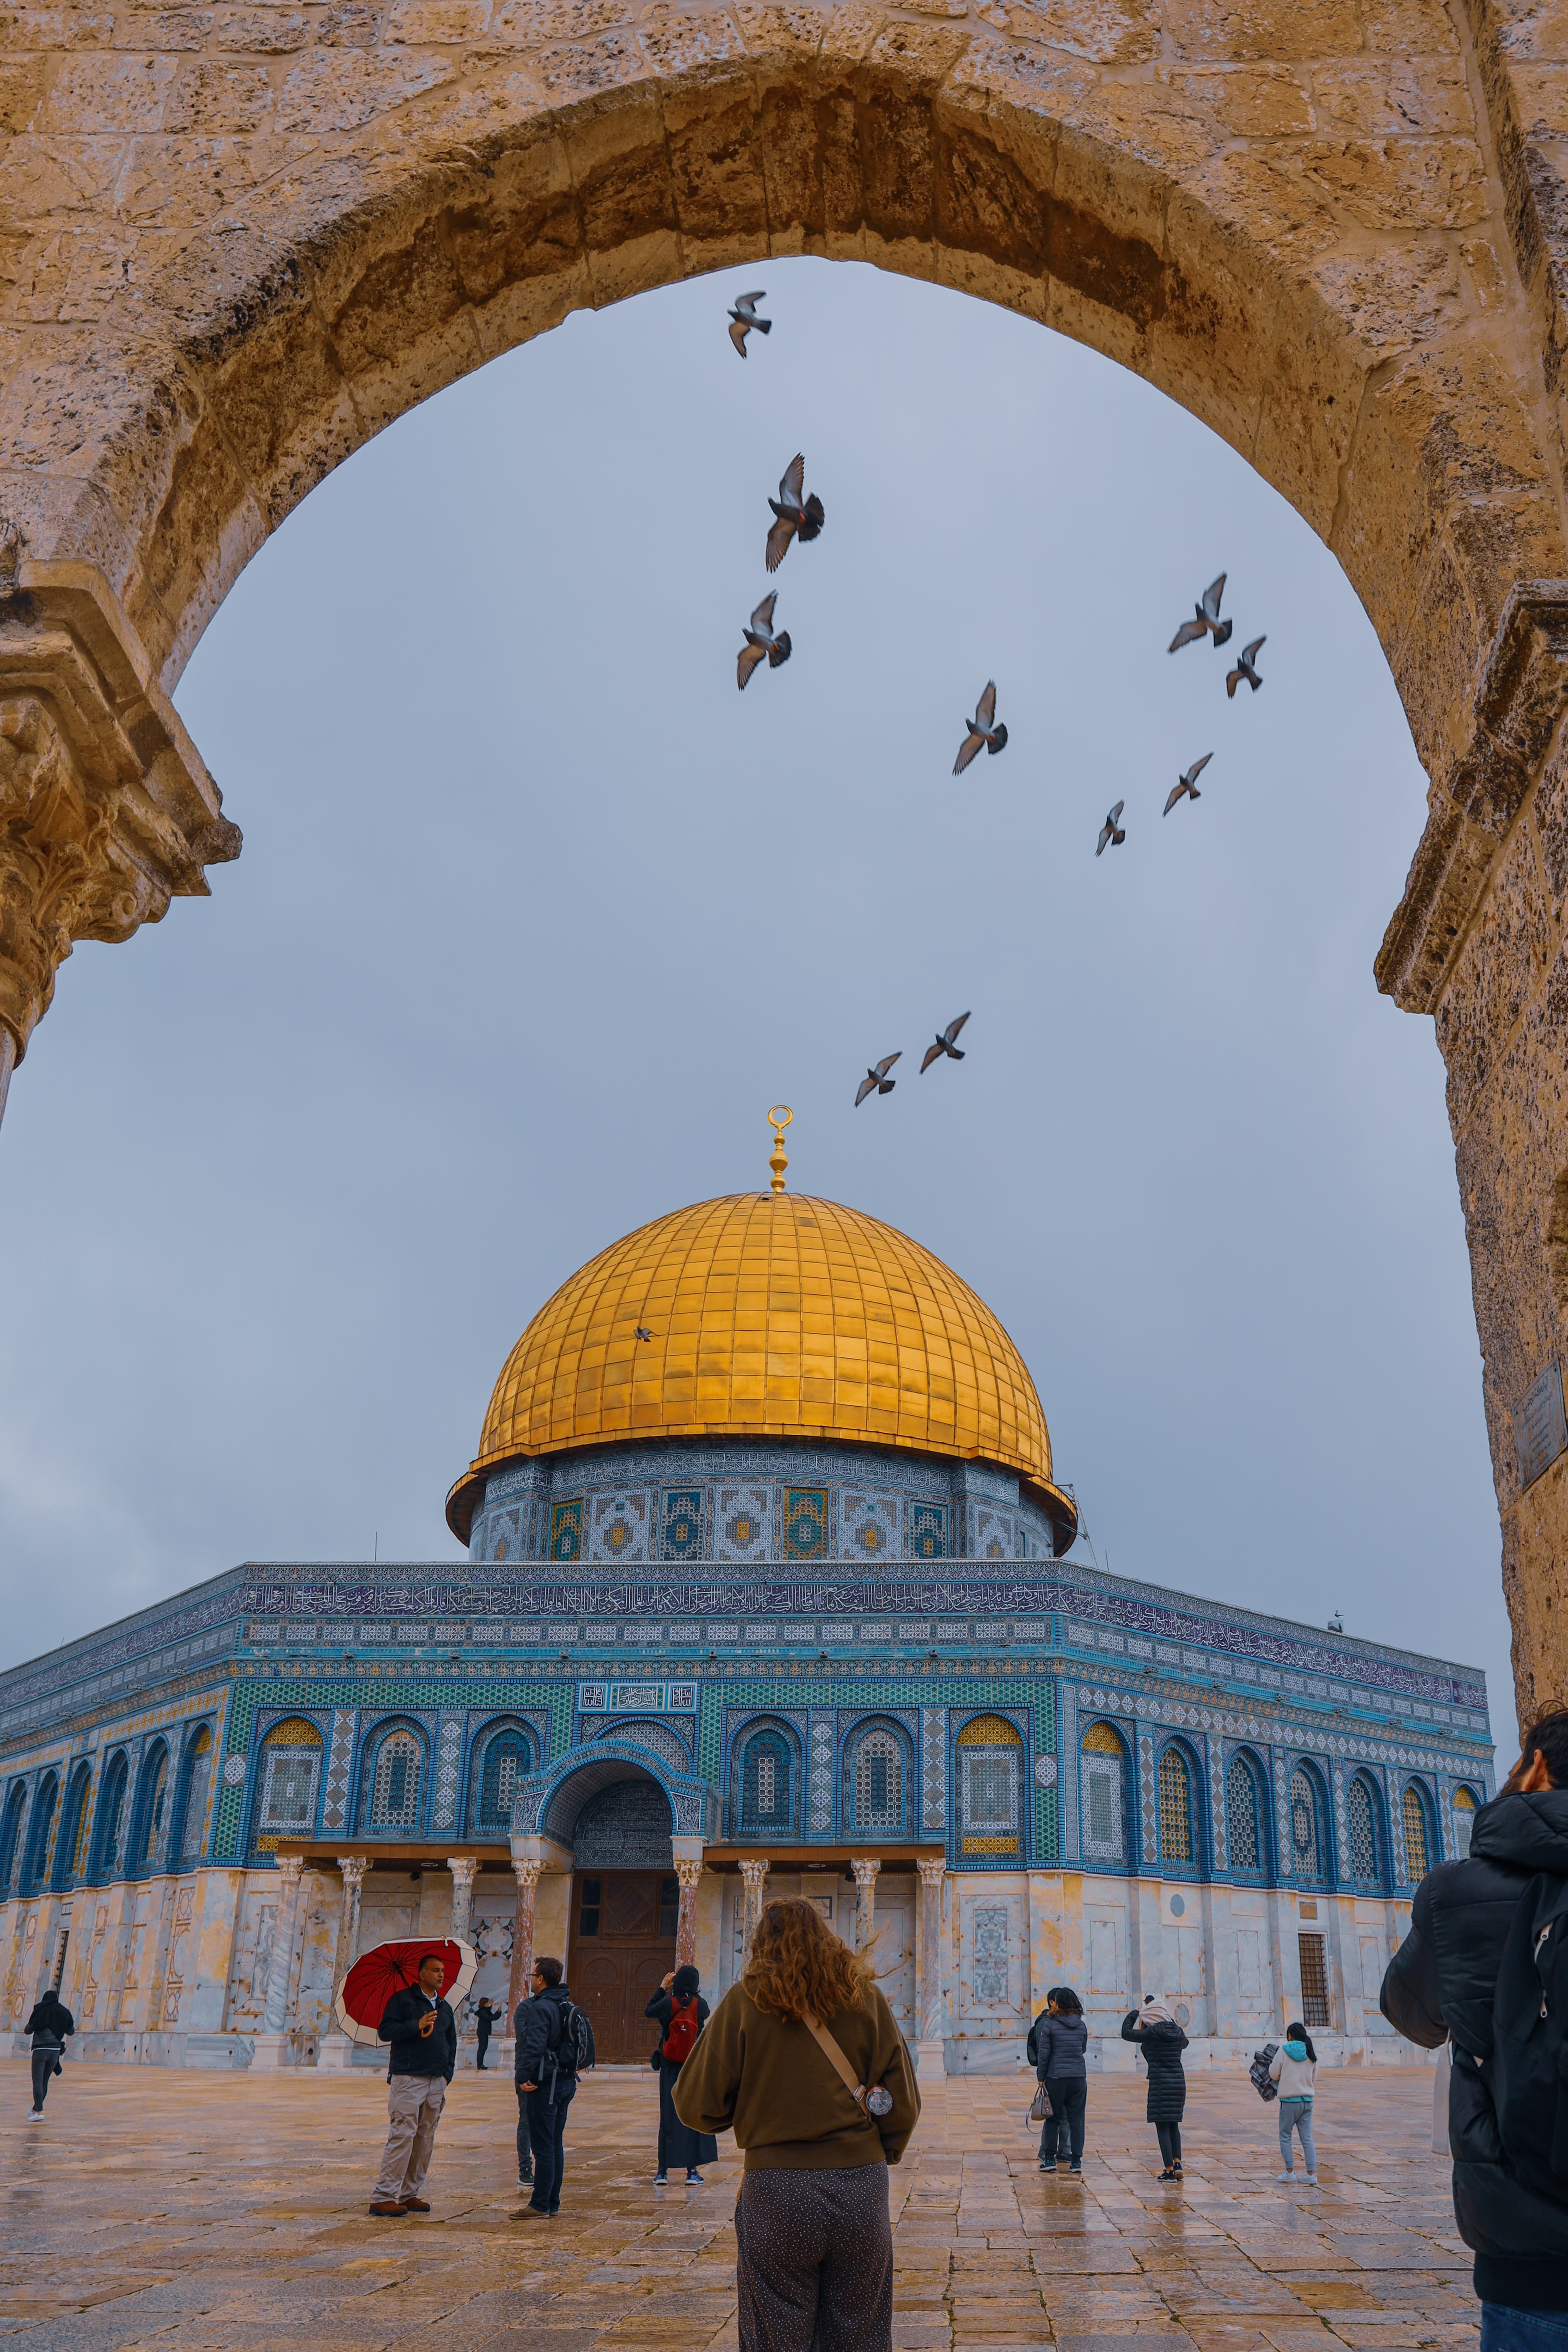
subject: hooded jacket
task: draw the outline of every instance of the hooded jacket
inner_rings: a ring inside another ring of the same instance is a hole
[[[1384,1972],[1380,2007],[1397,2032],[1423,2047],[1436,2048],[1451,2035],[1455,2050],[1449,2095],[1449,2144],[1454,2159],[1453,2193],[1458,2230],[1475,2253],[1475,2290],[1484,2300],[1521,2310],[1568,2310],[1568,2181],[1516,2169],[1504,2154],[1486,2073],[1493,2042],[1492,1997],[1504,1947],[1521,1895],[1537,1873],[1568,1876],[1568,1789],[1500,1795],[1476,1814],[1468,1859],[1440,1864],[1423,1881],[1415,1896],[1411,1929]]]
[[[565,2031],[566,2011],[572,2004],[566,1984],[563,1981],[520,2004],[514,2017],[514,2082],[520,2084],[531,2082],[542,2091],[548,2084],[553,2096],[556,2087],[553,2077],[557,2068],[569,2080],[559,2086],[567,2097],[575,2086],[575,2049]]]
[[[1186,2085],[1181,2054],[1189,2044],[1184,2032],[1173,2021],[1164,2020],[1141,2025],[1139,2010],[1130,2011],[1121,2028],[1121,2038],[1136,2043],[1142,2051],[1148,2072],[1146,2118],[1152,2122],[1179,2122],[1184,2113]]]
[[[74,2032],[74,2017],[51,1989],[35,2004],[23,2030],[32,2037],[31,2047],[37,2053],[62,2053],[65,2038]]]
[[[1027,2054],[1040,2081],[1087,2078],[1086,2056],[1088,2030],[1081,2015],[1052,2015],[1047,2010],[1037,2019],[1029,2035]]]

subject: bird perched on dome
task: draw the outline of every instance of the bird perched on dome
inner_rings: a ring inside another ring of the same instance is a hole
[[[896,1082],[888,1076],[888,1073],[901,1055],[901,1048],[868,1069],[867,1075],[858,1087],[855,1100],[857,1108],[871,1093],[887,1094],[893,1090]]]
[[[1263,682],[1255,667],[1255,658],[1263,644],[1267,642],[1266,636],[1261,636],[1243,648],[1237,667],[1227,674],[1226,682],[1227,698],[1233,698],[1237,686],[1245,678],[1255,693]]]
[[[635,1328],[635,1339],[640,1342],[651,1342],[654,1335],[649,1328],[639,1325]]]
[[[989,681],[977,705],[973,720],[965,721],[966,732],[956,757],[952,772],[955,776],[962,773],[978,754],[983,744],[990,754],[999,753],[1005,747],[1008,739],[1006,727],[994,722],[996,690],[994,681]]]
[[[967,1011],[950,1023],[944,1031],[938,1033],[932,1045],[927,1048],[921,1066],[921,1075],[935,1061],[943,1056],[957,1059],[964,1058],[964,1053],[958,1049],[954,1042],[970,1016]]]
[[[1172,653],[1212,633],[1215,647],[1226,645],[1235,625],[1232,621],[1221,622],[1219,618],[1220,604],[1227,575],[1222,572],[1209,586],[1194,607],[1194,617],[1180,625],[1167,650]]]
[[[797,453],[780,482],[778,501],[769,499],[769,507],[776,519],[769,531],[765,545],[765,562],[768,572],[776,572],[793,539],[797,536],[803,543],[816,538],[825,523],[825,512],[821,500],[815,493],[804,499],[804,456]]]
[[[771,332],[771,321],[759,318],[755,312],[755,304],[766,297],[763,289],[738,296],[734,306],[728,313],[731,322],[729,330],[730,338],[743,361],[747,356],[746,337],[752,329],[765,335]]]
[[[737,685],[743,691],[753,672],[765,656],[771,666],[776,667],[790,659],[792,645],[789,634],[784,631],[773,632],[773,618],[777,592],[771,592],[755,608],[742,632],[745,642],[737,657]]]
[[[1119,801],[1110,809],[1100,834],[1096,853],[1097,856],[1102,854],[1107,845],[1121,845],[1125,840],[1125,831],[1119,824],[1124,806],[1124,801]]]
[[[1169,793],[1163,814],[1167,816],[1182,797],[1185,794],[1194,801],[1201,796],[1195,781],[1212,759],[1212,752],[1195,761],[1186,772],[1180,776],[1176,784]]]

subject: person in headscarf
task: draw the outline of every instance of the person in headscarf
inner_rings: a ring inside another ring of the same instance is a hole
[[[1129,2011],[1121,2025],[1121,2037],[1142,2048],[1148,2072],[1147,2119],[1155,2124],[1163,2167],[1160,2179],[1179,2180],[1183,2177],[1180,2122],[1184,2109],[1185,2082],[1182,2053],[1188,2045],[1187,2037],[1160,1997],[1146,1994],[1141,2006]]]
[[[27,2019],[23,2030],[31,2036],[32,2120],[43,2120],[45,2101],[50,2079],[61,2070],[65,2039],[74,2032],[74,2018],[52,1986],[42,1994]]]
[[[673,2104],[673,2088],[710,2013],[709,2005],[699,1994],[700,1974],[696,1967],[687,1963],[664,1977],[660,1990],[647,2004],[645,2014],[658,2023],[661,2032],[651,2062],[658,2070],[660,2118],[655,2187],[665,2187],[670,2165],[685,2169],[688,2185],[702,2185],[702,2165],[718,2162],[716,2136],[692,2130],[679,2120]]]

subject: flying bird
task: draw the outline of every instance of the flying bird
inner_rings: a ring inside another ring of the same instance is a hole
[[[1233,698],[1238,684],[1245,678],[1255,693],[1263,682],[1256,670],[1255,657],[1267,639],[1262,635],[1243,648],[1237,667],[1227,674],[1226,684],[1227,697]]]
[[[944,1055],[956,1060],[964,1058],[964,1054],[956,1046],[955,1040],[970,1016],[967,1012],[950,1023],[943,1032],[938,1033],[932,1045],[927,1048],[921,1066],[921,1075],[934,1062]]]
[[[1096,855],[1100,856],[1107,845],[1121,845],[1125,838],[1125,829],[1121,827],[1119,821],[1124,807],[1124,801],[1119,801],[1110,809],[1099,837]]]
[[[994,681],[989,681],[977,705],[973,719],[963,722],[966,731],[952,771],[955,776],[962,773],[978,754],[983,744],[993,756],[1004,750],[1008,739],[1006,726],[994,724],[996,689]]]
[[[793,537],[798,536],[803,544],[817,537],[825,522],[825,512],[820,499],[815,494],[803,501],[805,459],[798,453],[790,464],[779,485],[779,499],[767,501],[776,520],[768,532],[765,549],[766,570],[775,572],[784,559]]]
[[[728,334],[742,361],[747,357],[745,345],[747,334],[753,329],[766,335],[771,331],[771,321],[759,318],[755,312],[755,304],[766,297],[763,289],[738,296],[734,306],[728,313],[731,322]]]
[[[1219,616],[1220,604],[1227,575],[1222,572],[1206,589],[1200,602],[1194,605],[1194,617],[1180,625],[1167,650],[1172,653],[1212,632],[1215,647],[1221,646],[1228,641],[1234,626],[1234,621],[1220,622]]]
[[[742,632],[745,642],[737,657],[737,685],[743,691],[753,672],[765,656],[772,667],[781,666],[790,658],[792,648],[791,639],[787,631],[773,631],[773,619],[777,592],[770,592],[753,611]]]
[[[650,1342],[654,1335],[648,1328],[640,1325],[636,1328],[635,1336],[637,1340],[642,1342]]]
[[[1212,752],[1202,756],[1180,777],[1178,782],[1169,793],[1163,814],[1167,816],[1184,793],[1194,801],[1201,796],[1195,781],[1212,759]]]
[[[857,1108],[871,1094],[876,1093],[884,1095],[893,1090],[896,1082],[887,1075],[898,1059],[901,1057],[901,1048],[868,1069],[867,1075],[858,1087],[855,1100]]]

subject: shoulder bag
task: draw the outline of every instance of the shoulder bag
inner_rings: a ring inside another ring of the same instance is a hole
[[[803,2021],[868,2121],[890,2114],[893,2104],[892,2095],[881,2083],[868,2088],[858,2082],[839,2043],[815,2017],[806,2012]]]

